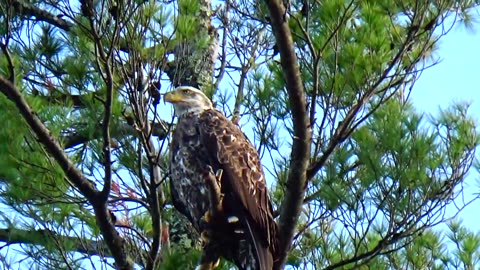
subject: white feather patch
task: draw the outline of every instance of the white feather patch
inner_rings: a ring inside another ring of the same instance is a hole
[[[239,221],[239,218],[235,216],[231,216],[227,218],[228,223],[235,223]]]

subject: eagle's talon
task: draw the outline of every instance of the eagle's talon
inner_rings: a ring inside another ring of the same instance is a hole
[[[211,211],[210,210],[206,212],[205,213],[202,217],[201,220],[205,222],[207,224],[211,223],[212,219],[213,219],[213,215]]]
[[[220,180],[224,171],[221,169],[217,170],[214,174],[212,167],[208,165],[207,164],[207,169],[211,170],[210,171],[205,181],[208,188],[209,193],[210,197],[210,206],[211,216],[213,217],[218,215],[223,209],[222,210],[223,200],[224,194],[221,193]]]
[[[211,229],[211,223],[213,219],[213,215],[212,215],[211,211],[207,211],[200,219],[199,224],[200,230],[203,231],[208,230],[210,227]]]
[[[211,217],[216,216],[214,215],[219,215],[219,213],[223,212],[223,204],[224,194],[219,194],[219,197],[217,199],[216,205],[212,205],[212,210],[208,212],[211,212]]]
[[[204,247],[210,242],[210,232],[209,234],[208,230],[203,230],[201,234],[200,237],[201,246]]]
[[[214,171],[212,167],[213,166],[207,165],[206,164],[206,168],[209,174],[215,175]]]
[[[214,269],[218,267],[220,263],[220,259],[215,260],[217,261],[204,262],[200,265],[195,268],[195,270],[210,270]]]
[[[220,187],[221,180],[223,173],[223,169],[218,169],[215,174],[216,179],[217,181],[217,183]]]

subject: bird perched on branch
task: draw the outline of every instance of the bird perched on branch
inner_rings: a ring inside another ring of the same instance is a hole
[[[267,192],[264,174],[256,149],[238,127],[226,118],[224,114],[213,107],[212,103],[203,92],[195,88],[183,86],[165,94],[164,100],[173,104],[178,121],[171,142],[170,183],[173,203],[176,209],[188,218],[202,238],[203,253],[198,269],[214,269],[221,256],[234,262],[239,269],[262,270],[271,270],[275,259],[276,234],[277,226],[272,215],[272,207]]]

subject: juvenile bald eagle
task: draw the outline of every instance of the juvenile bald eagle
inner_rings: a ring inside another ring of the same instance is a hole
[[[255,148],[239,128],[213,107],[212,103],[203,92],[192,87],[180,87],[164,95],[165,101],[173,104],[178,120],[171,143],[170,184],[174,207],[189,219],[197,231],[207,238],[203,246],[203,253],[199,269],[213,269],[220,256],[233,261],[239,269],[262,270],[272,270],[274,258],[274,247],[276,243],[276,224],[273,219],[271,203],[268,196],[262,166]],[[211,189],[207,183],[211,172],[217,173],[217,179],[221,194],[219,213],[206,217],[207,212],[212,213]]]

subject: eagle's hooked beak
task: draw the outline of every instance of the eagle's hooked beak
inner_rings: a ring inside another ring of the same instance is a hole
[[[183,100],[183,96],[177,91],[173,91],[166,93],[164,96],[164,102],[174,103],[179,102]]]

